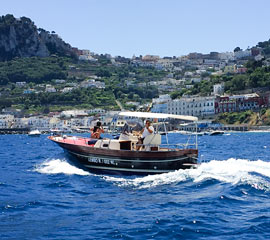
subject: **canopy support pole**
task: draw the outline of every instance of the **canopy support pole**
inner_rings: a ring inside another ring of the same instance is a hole
[[[167,145],[169,144],[168,141],[168,134],[166,129],[166,125],[164,121],[163,121],[165,133],[166,137]]]
[[[197,138],[198,140],[198,133],[197,135],[198,131],[197,133],[198,130],[197,125],[197,121],[195,122],[196,134],[196,149],[198,149],[198,143]]]

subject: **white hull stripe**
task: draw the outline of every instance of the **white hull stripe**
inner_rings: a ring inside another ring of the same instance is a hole
[[[69,153],[82,157],[86,158],[91,157],[99,157],[107,159],[116,161],[137,162],[148,162],[152,163],[161,162],[172,162],[179,161],[183,160],[187,158],[192,158],[197,159],[193,157],[189,157],[185,156],[181,158],[176,159],[172,159],[164,160],[166,159],[160,160],[145,160],[129,159],[112,158],[111,157],[100,155],[88,155],[90,156],[80,154],[70,151],[68,151]]]
[[[136,172],[153,173],[160,173],[173,172],[177,170],[158,170],[142,169],[128,169],[124,168],[108,167],[98,166],[88,165],[84,165],[85,167],[90,168],[105,170],[121,171],[132,172]]]

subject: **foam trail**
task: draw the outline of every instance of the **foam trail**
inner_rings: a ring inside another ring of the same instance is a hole
[[[74,166],[69,164],[67,161],[58,159],[53,159],[48,161],[47,161],[37,166],[36,167],[34,170],[40,173],[51,174],[61,174],[74,175],[72,174],[81,175],[90,175],[90,173]]]
[[[113,177],[104,176],[103,178],[107,181],[113,182],[115,184],[121,187],[132,187],[140,189],[145,188],[149,188],[167,184],[183,182],[190,180],[194,182],[201,182],[206,181],[210,179],[214,179],[221,182],[231,183],[232,185],[243,184],[247,184],[257,189],[270,191],[270,186],[269,182],[266,178],[270,178],[270,162],[266,162],[259,160],[255,161],[251,161],[242,159],[231,159],[233,158],[223,161],[216,161],[214,160],[206,163],[202,163],[197,169],[181,170],[169,173],[156,175],[151,175],[144,177],[140,177],[133,179],[129,179]]]

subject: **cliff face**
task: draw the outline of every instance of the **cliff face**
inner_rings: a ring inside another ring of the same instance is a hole
[[[35,25],[29,18],[23,17],[18,19],[13,17],[13,15],[8,15],[0,17],[0,61],[9,60],[15,57],[30,57],[34,56],[43,57],[47,57],[52,54],[57,54],[63,56],[75,56],[71,46],[63,41],[58,35],[49,33],[49,32],[42,29],[38,29]]]

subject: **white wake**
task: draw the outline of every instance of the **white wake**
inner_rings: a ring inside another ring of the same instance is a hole
[[[139,177],[132,179],[116,177],[106,176],[102,177],[107,181],[109,181],[120,187],[132,187],[140,189],[156,187],[157,186],[187,181],[200,182],[213,179],[221,182],[230,183],[233,185],[240,184],[247,184],[257,189],[266,190],[270,190],[270,186],[269,179],[264,179],[270,177],[270,162],[266,162],[259,160],[255,161],[251,161],[242,159],[234,159],[232,158],[227,160],[221,161],[212,160],[212,161],[206,163],[202,163],[197,169],[179,170],[174,172],[156,175],[151,175],[143,177]]]
[[[55,159],[48,160],[36,166],[34,171],[44,174],[55,174],[78,175],[86,176],[87,175],[93,175],[98,176],[106,181],[121,187],[130,187],[138,189],[152,188],[159,186],[173,184],[182,182],[191,181],[195,183],[202,182],[209,180],[216,180],[220,182],[231,183],[229,184],[236,185],[247,184],[256,189],[270,191],[270,162],[260,161],[262,160],[253,161],[242,159],[235,159],[231,158],[231,159],[220,161],[213,160],[206,163],[202,163],[197,169],[179,170],[174,172],[155,175],[150,175],[142,177],[121,177],[106,175],[96,175],[72,165],[65,160]]]
[[[34,170],[40,173],[47,174],[61,174],[74,175],[72,174],[81,175],[90,175],[90,173],[74,166],[70,164],[65,160],[55,159],[51,159],[53,160],[49,160],[41,164],[36,166]]]

